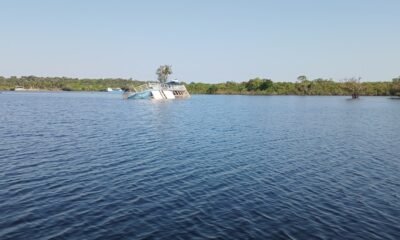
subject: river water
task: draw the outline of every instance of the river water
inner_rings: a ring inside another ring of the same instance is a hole
[[[362,97],[358,100],[350,100],[346,97],[244,96],[217,96],[197,95],[187,100],[161,101],[139,100],[122,100],[121,95],[106,93],[29,93],[5,92],[0,95],[0,239],[232,239],[400,239],[400,101],[382,97]]]

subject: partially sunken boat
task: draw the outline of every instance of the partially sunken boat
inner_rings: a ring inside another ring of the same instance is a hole
[[[190,95],[185,86],[185,85],[180,83],[176,81],[166,82],[168,83],[151,82],[147,83],[134,88],[132,90],[124,92],[123,96],[126,99],[154,99],[158,100],[167,99],[180,99],[189,98]]]

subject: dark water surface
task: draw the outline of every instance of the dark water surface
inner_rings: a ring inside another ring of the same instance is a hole
[[[7,92],[0,95],[0,239],[261,239],[400,239],[400,102],[382,97],[366,97],[353,101],[340,97],[296,97],[194,96],[190,99],[159,102],[142,100],[124,101],[118,95],[103,93],[19,93]]]

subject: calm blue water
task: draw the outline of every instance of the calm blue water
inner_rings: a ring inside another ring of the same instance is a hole
[[[160,102],[141,100],[123,101],[119,95],[103,93],[19,93],[7,92],[0,94],[0,239],[281,239],[400,239],[400,101],[379,97],[363,97],[352,102],[345,97],[304,97],[194,96],[190,99]]]

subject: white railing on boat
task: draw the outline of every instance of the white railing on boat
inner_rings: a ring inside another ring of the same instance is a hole
[[[137,92],[142,92],[148,90],[163,90],[180,91],[186,91],[186,87],[183,85],[170,84],[158,83],[147,83],[134,88],[134,91]]]

